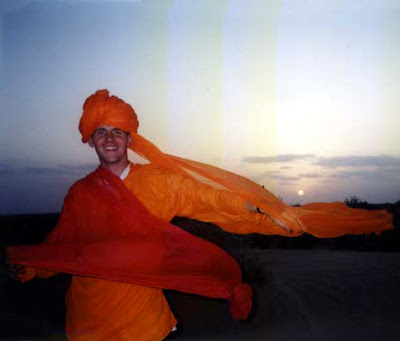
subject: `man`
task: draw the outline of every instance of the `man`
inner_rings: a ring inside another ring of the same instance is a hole
[[[122,179],[126,187],[130,189],[152,214],[167,221],[171,220],[175,215],[183,215],[197,217],[207,220],[207,216],[221,222],[229,222],[236,212],[246,215],[245,201],[239,196],[227,195],[226,191],[219,191],[156,165],[135,165],[128,163],[127,148],[132,142],[130,131],[137,123],[131,121],[135,116],[133,110],[121,100],[109,97],[107,91],[100,91],[88,99],[85,105],[81,125],[84,141],[94,148],[99,158],[101,167]],[[161,340],[171,332],[177,323],[160,289],[156,288],[84,276],[74,276],[66,297],[67,315],[66,329],[69,339],[85,340],[108,339],[135,340]],[[117,126],[96,123],[96,129],[86,134],[87,123],[84,122],[91,113],[91,105],[94,101],[96,110],[99,103],[107,102],[106,106],[110,106],[117,110],[121,107],[129,112],[126,120],[129,127],[118,123],[119,115],[112,114],[111,118],[104,117],[100,120],[106,123],[110,121]],[[69,211],[76,196],[85,196],[79,191],[79,184],[75,184],[66,198],[58,226],[47,238],[46,242],[52,244],[68,231],[58,232],[69,224],[64,221],[71,219]],[[58,273],[44,268],[29,267],[25,268],[16,266],[14,270],[14,276],[21,281],[31,280],[34,276],[47,277]],[[86,210],[93,210],[96,208],[88,206]],[[109,207],[111,212],[116,207]],[[115,215],[115,219],[122,218]]]
[[[210,166],[166,155],[137,133],[138,123],[136,115],[131,106],[115,96],[109,96],[108,90],[100,90],[85,101],[79,127],[83,141],[95,149],[101,165],[97,170],[75,184],[67,195],[58,225],[41,245],[11,248],[7,252],[11,263],[25,265],[26,268],[14,265],[14,276],[23,282],[36,276],[47,277],[63,271],[74,274],[66,299],[67,312],[66,331],[70,340],[162,340],[173,330],[177,322],[166,302],[161,288],[169,288],[214,297],[229,298],[233,317],[245,319],[251,308],[251,288],[240,283],[240,269],[231,258],[215,247],[188,235],[167,223],[177,215],[215,223],[230,232],[276,234],[295,236],[307,232],[320,236],[371,231],[379,232],[390,227],[390,217],[384,212],[372,213],[351,211],[339,204],[313,204],[312,211],[287,206],[261,187],[241,177]],[[128,162],[127,147],[151,161],[150,165],[136,165]],[[340,223],[334,221],[339,215]]]

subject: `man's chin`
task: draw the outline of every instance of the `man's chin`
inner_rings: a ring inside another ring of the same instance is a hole
[[[106,164],[116,164],[122,161],[122,158],[118,157],[106,157],[101,159],[101,163]]]
[[[116,162],[122,159],[122,155],[121,157],[120,153],[112,152],[105,152],[107,153],[102,153],[101,158],[103,160],[109,162]]]

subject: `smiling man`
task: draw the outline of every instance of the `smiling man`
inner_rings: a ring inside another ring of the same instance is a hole
[[[247,179],[211,166],[167,155],[137,133],[139,123],[132,107],[116,96],[110,96],[107,90],[99,90],[85,101],[79,127],[83,141],[94,148],[100,160],[100,167],[73,185],[66,196],[58,224],[41,245],[8,248],[7,252],[15,277],[22,282],[37,277],[46,277],[62,272],[71,273],[73,278],[66,297],[67,318],[66,327],[69,340],[162,340],[173,330],[177,322],[163,294],[162,287],[217,298],[229,299],[232,316],[237,319],[246,319],[251,309],[251,288],[241,282],[241,271],[236,261],[216,246],[191,235],[168,223],[176,215],[217,224],[226,231],[237,233],[256,233],[296,236],[306,232],[319,236],[335,236],[351,233],[379,232],[391,228],[391,218],[386,211],[370,212],[350,209],[339,203],[306,205],[302,208],[287,206],[269,192]],[[147,166],[129,163],[127,152],[128,147],[151,162]]]
[[[58,224],[41,245],[12,248],[8,250],[10,262],[23,265],[12,265],[14,277],[23,282],[36,277],[48,277],[61,272],[72,273],[73,277],[66,299],[67,316],[66,329],[68,338],[72,340],[163,340],[175,327],[177,322],[166,301],[161,288],[169,288],[214,297],[227,298],[231,303],[231,313],[236,318],[245,319],[251,308],[251,288],[241,283],[241,272],[236,262],[224,252],[211,244],[192,236],[168,223],[174,216],[178,215],[221,223],[229,223],[245,219],[255,208],[240,196],[225,190],[218,190],[197,181],[158,162],[147,165],[136,165],[128,162],[127,147],[133,144],[153,156],[159,152],[153,145],[136,134],[138,124],[136,115],[131,106],[115,96],[109,96],[108,90],[102,90],[89,97],[85,103],[80,124],[82,140],[94,148],[99,158],[100,168],[75,184],[68,192]]]

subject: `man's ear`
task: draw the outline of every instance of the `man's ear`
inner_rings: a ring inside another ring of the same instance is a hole
[[[92,137],[91,137],[88,142],[89,146],[93,148],[94,146],[93,140]]]

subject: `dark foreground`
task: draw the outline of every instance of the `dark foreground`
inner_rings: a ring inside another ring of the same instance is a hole
[[[179,321],[178,330],[171,338],[178,340],[270,340],[275,341],[332,340],[399,340],[398,324],[400,319],[400,253],[396,252],[398,247],[398,228],[385,236],[375,237],[369,236],[338,240],[316,241],[307,237],[302,239],[271,239],[260,241],[273,247],[294,246],[298,250],[262,249],[251,247],[260,240],[249,237],[229,239],[219,232],[207,232],[205,237],[228,249],[240,262],[244,270],[244,276],[253,286],[255,293],[255,307],[249,321],[245,323],[234,321],[230,318],[228,303],[222,300],[215,300],[169,291],[165,293]],[[0,265],[0,340],[64,340],[64,321],[65,317],[64,296],[69,283],[69,275],[61,275],[48,279],[36,279],[24,284],[16,282],[9,277],[3,254]],[[1,230],[1,247],[18,244],[40,242],[57,220],[57,215],[3,218]],[[196,230],[202,227],[193,224],[186,229]],[[187,225],[187,222],[177,220],[178,225]],[[377,252],[373,248],[382,249],[387,252]],[[362,249],[374,252],[353,251]]]
[[[221,300],[211,300],[200,297],[168,291],[167,296],[180,323],[173,339],[186,340],[277,340],[281,341],[294,340],[367,340],[399,340],[400,298],[400,253],[375,253],[291,250],[248,250],[250,258],[258,269],[257,283],[252,284],[256,294],[255,301],[255,308],[250,321],[243,323],[230,320],[228,303]],[[67,276],[62,275],[47,280],[37,279],[25,284],[17,283],[9,278],[4,265],[2,265],[0,275],[1,294],[0,319],[0,338],[10,340],[64,340],[64,295],[69,280]]]

